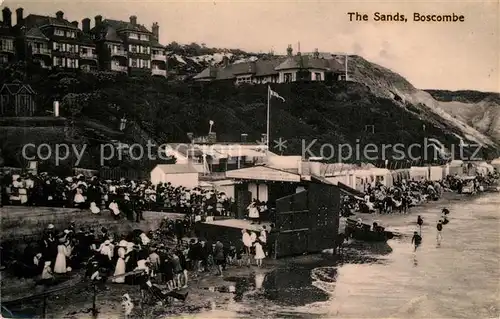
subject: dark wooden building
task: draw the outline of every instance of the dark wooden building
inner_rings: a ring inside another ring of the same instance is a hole
[[[4,84],[0,90],[0,116],[18,116],[20,117],[25,116],[33,116],[36,111],[36,105],[35,98],[36,94],[30,85],[13,83],[11,84]]]

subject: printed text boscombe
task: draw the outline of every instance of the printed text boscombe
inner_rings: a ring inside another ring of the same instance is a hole
[[[451,14],[438,15],[434,14],[426,14],[414,13],[413,16],[413,20],[417,22],[464,22],[466,18],[462,15],[456,15],[455,13]]]

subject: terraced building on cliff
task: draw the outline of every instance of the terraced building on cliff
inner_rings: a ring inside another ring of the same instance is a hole
[[[237,85],[246,83],[251,84],[280,83],[285,83],[301,81],[334,81],[345,80],[345,69],[334,56],[321,58],[317,49],[312,56],[307,55],[303,55],[299,52],[294,56],[292,46],[288,45],[286,57],[274,57],[243,63],[229,64],[226,58],[221,67],[208,67],[194,77],[193,79],[200,82],[219,81],[226,81],[233,82]]]
[[[6,7],[2,9],[2,21],[0,25],[0,63],[12,63],[18,61],[32,62],[43,68],[62,68],[68,70],[92,71],[97,69],[121,72],[133,75],[146,74],[167,77],[167,59],[164,46],[159,43],[159,23],[153,23],[151,31],[143,25],[139,24],[136,16],[131,16],[128,22],[103,18],[99,15],[95,17],[95,26],[91,28],[91,21],[88,17],[82,20],[82,29],[80,29],[78,21],[67,21],[62,11],[57,11],[54,17],[30,14],[25,17],[23,13],[23,8],[16,9],[16,24],[13,23],[11,10]]]

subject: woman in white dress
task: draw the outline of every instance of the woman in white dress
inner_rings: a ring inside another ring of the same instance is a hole
[[[125,274],[126,265],[125,264],[125,258],[126,248],[120,245],[117,252],[118,256],[117,262],[115,267],[114,276],[117,276]],[[121,277],[114,278],[112,281],[116,283],[125,283],[125,276],[121,276]]]
[[[63,274],[67,272],[66,259],[68,255],[68,253],[67,248],[65,244],[66,239],[64,237],[59,239],[59,244],[57,247],[57,254],[55,264],[53,269],[54,273]]]
[[[112,213],[116,220],[117,218],[118,220],[120,213],[120,211],[118,205],[114,199],[109,205],[109,209],[110,209]]]
[[[262,244],[261,245],[260,241],[256,241],[254,244],[255,250],[255,259],[258,267],[260,267],[262,266],[262,262],[265,257],[265,255]]]
[[[256,202],[254,201],[247,207],[248,213],[248,217],[252,220],[252,224],[259,220],[260,217],[258,208]]]
[[[78,188],[77,186],[76,191],[74,198],[74,202],[75,206],[79,206],[85,202],[85,199],[83,195],[83,191],[79,186]]]
[[[100,212],[100,208],[98,207],[97,206],[95,202],[91,202],[90,207],[91,212],[94,214],[99,214]]]

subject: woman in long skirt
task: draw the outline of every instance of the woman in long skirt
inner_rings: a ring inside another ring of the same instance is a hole
[[[63,274],[67,272],[66,259],[66,258],[68,254],[67,248],[65,244],[65,238],[60,238],[59,240],[59,244],[57,247],[57,254],[55,264],[53,269],[54,273]]]
[[[125,253],[126,251],[124,247],[119,247],[118,252],[117,251],[118,257],[117,262],[115,267],[114,276],[117,276],[125,274],[125,267],[126,269],[125,260]],[[119,276],[121,277],[114,278],[112,281],[116,283],[125,283],[125,276]]]

